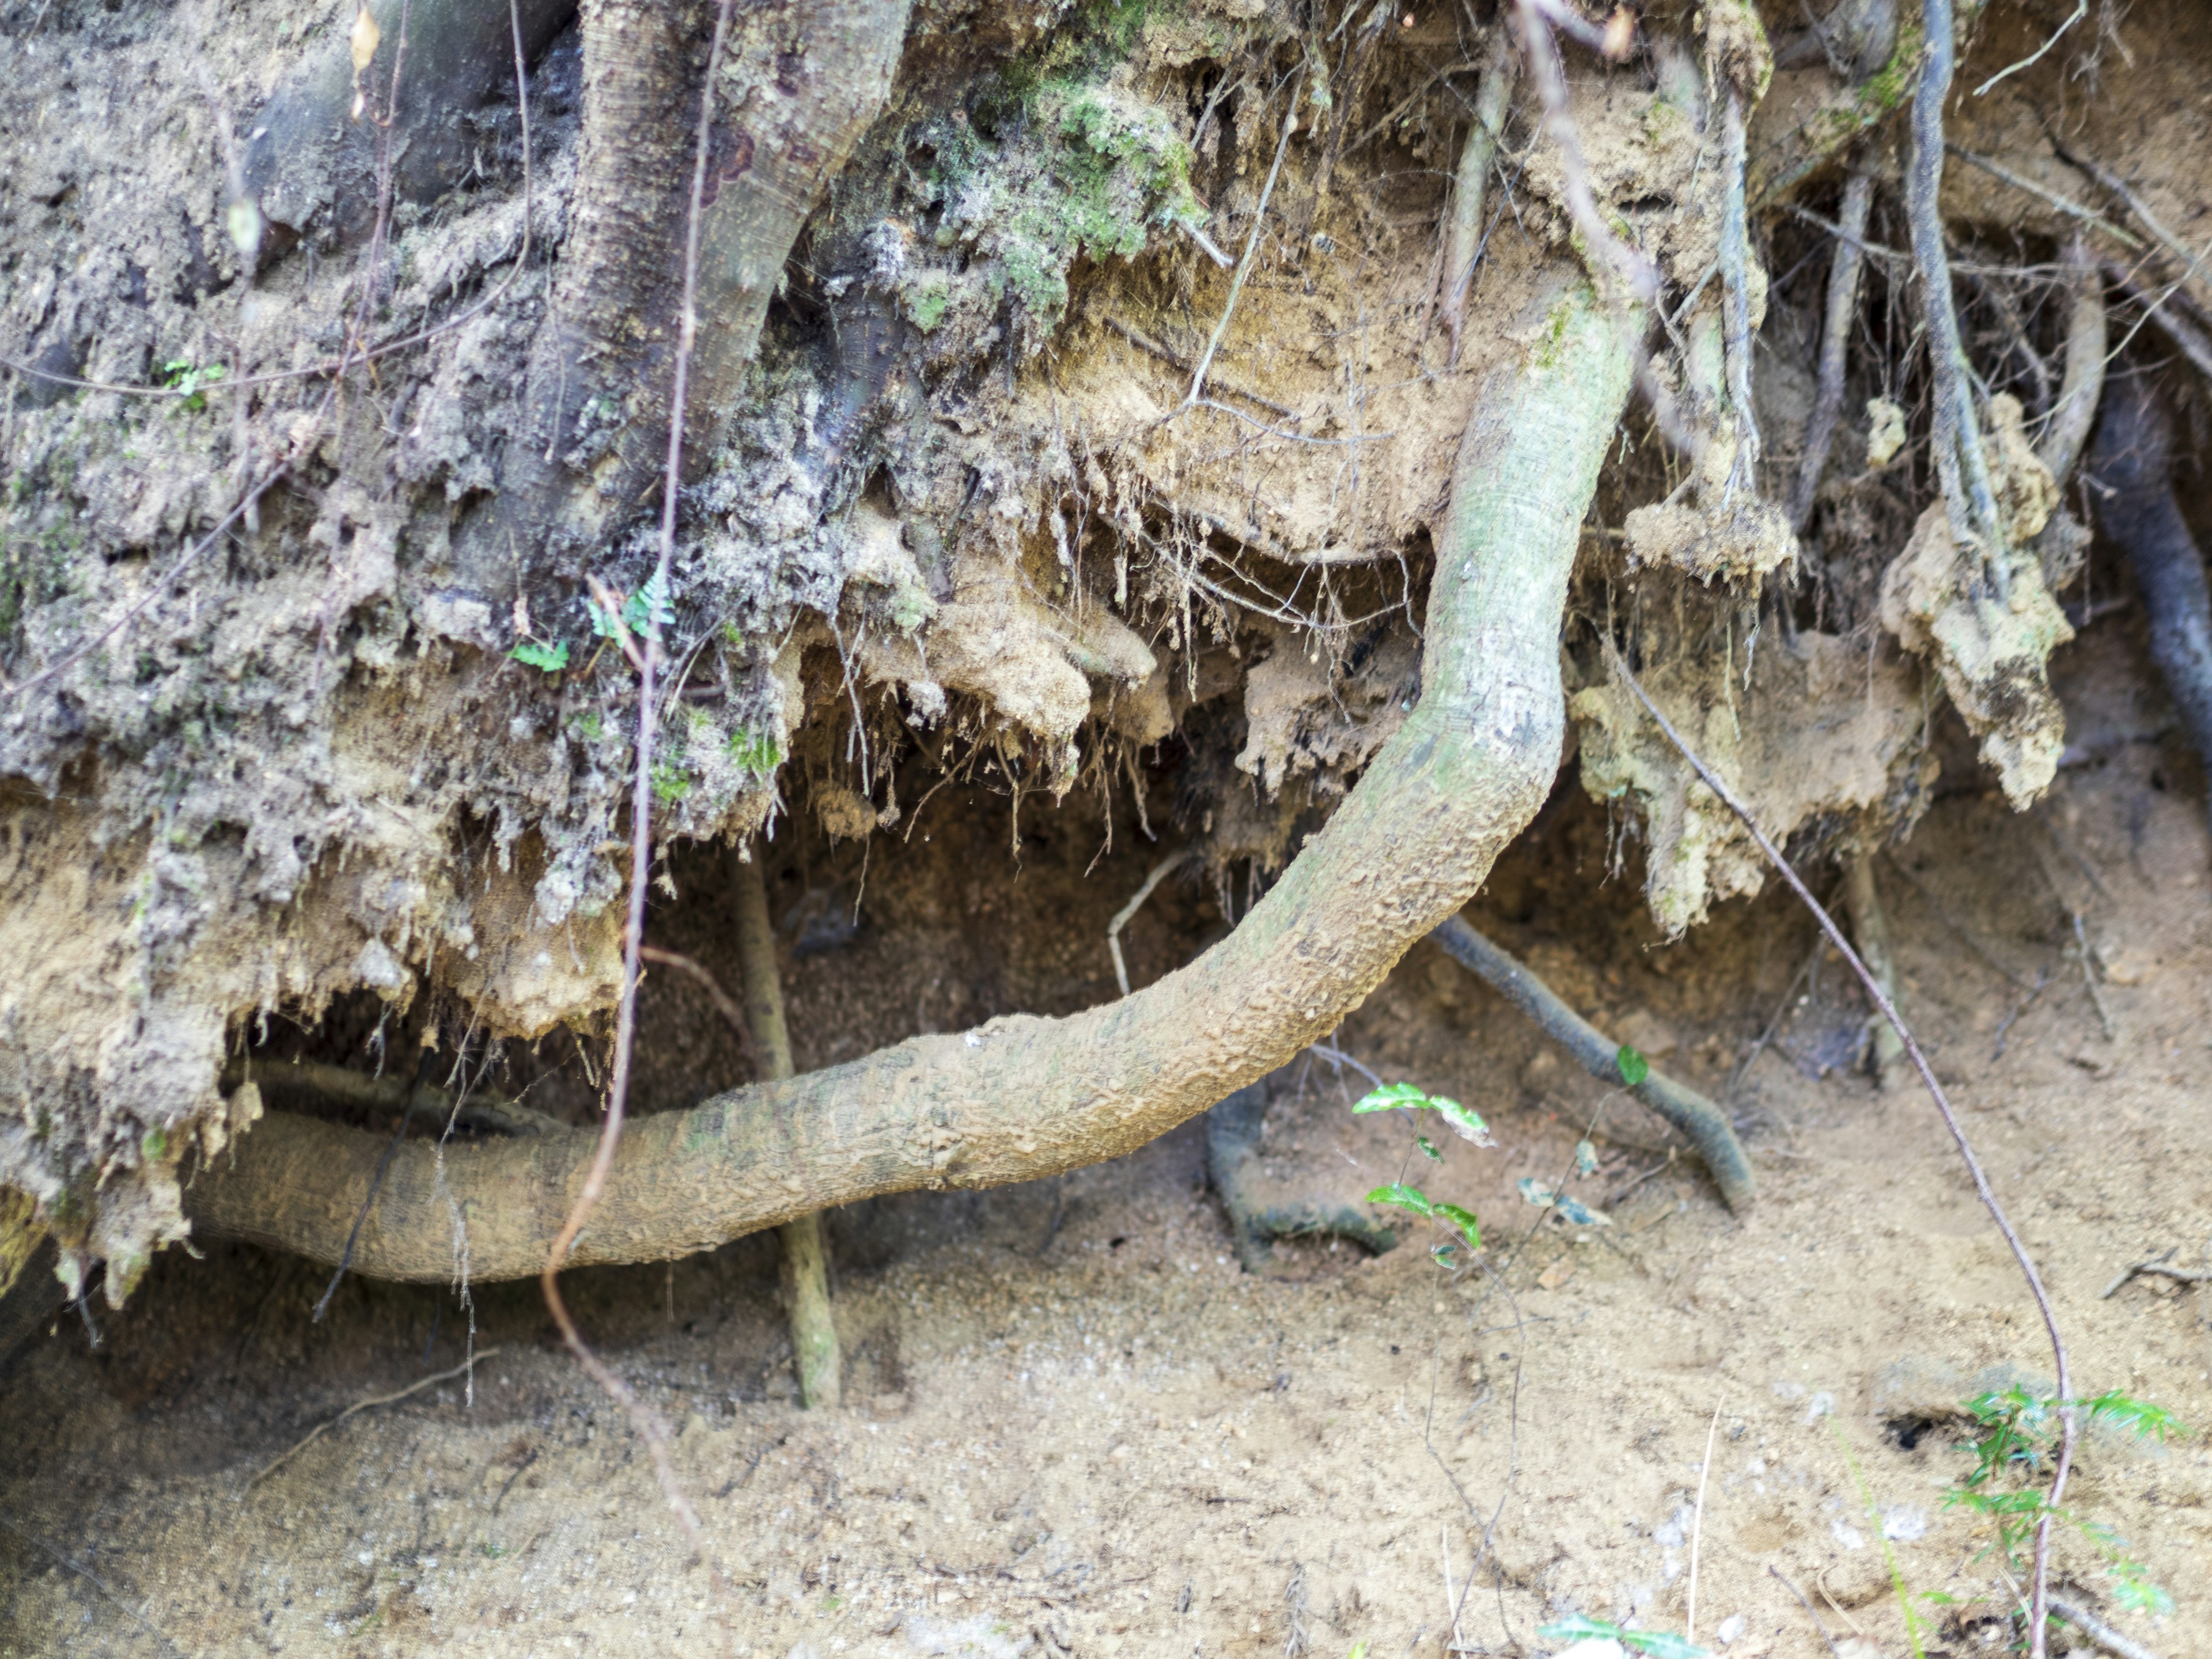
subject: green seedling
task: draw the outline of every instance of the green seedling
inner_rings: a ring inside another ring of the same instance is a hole
[[[546,643],[533,640],[525,640],[515,645],[508,654],[513,659],[550,674],[556,673],[566,668],[569,660],[568,647],[565,641]]]
[[[206,399],[202,388],[221,381],[225,376],[225,368],[221,364],[197,365],[188,359],[178,358],[162,364],[159,381],[164,387],[183,393],[181,401],[185,408],[196,412],[206,409]]]
[[[1495,1146],[1483,1119],[1450,1097],[1429,1095],[1414,1085],[1402,1082],[1377,1087],[1361,1098],[1352,1108],[1357,1115],[1398,1109],[1436,1110],[1460,1138],[1479,1146]]]
[[[1650,1075],[1650,1066],[1649,1060],[1632,1046],[1623,1044],[1619,1047],[1616,1056],[1616,1065],[1623,1084],[1632,1089],[1641,1085]]]
[[[2085,1519],[2067,1508],[2052,1506],[2042,1483],[2044,1465],[2053,1455],[2061,1434],[2058,1397],[2034,1395],[2017,1385],[2002,1391],[1986,1392],[1964,1403],[1977,1428],[1969,1446],[1976,1458],[1974,1468],[1947,1493],[1947,1503],[1970,1510],[1996,1523],[1998,1549],[2016,1573],[2024,1572],[2023,1555],[2045,1517],[2073,1528],[2104,1556],[2116,1601],[2129,1611],[2162,1615],[2173,1610],[2172,1598],[2127,1551],[2126,1540],[2105,1522]],[[2074,1403],[2085,1425],[2104,1420],[2131,1432],[2137,1440],[2184,1437],[2189,1431],[2162,1407],[2115,1390]]]
[[[672,595],[666,579],[656,573],[637,592],[623,599],[617,613],[589,599],[586,600],[588,620],[594,637],[618,640],[623,633],[643,638],[653,624],[665,629],[676,620]]]
[[[1572,1615],[1540,1627],[1536,1634],[1547,1641],[1571,1642],[1589,1639],[1609,1639],[1656,1659],[1705,1659],[1710,1650],[1683,1638],[1669,1632],[1628,1629],[1608,1621]]]
[[[1353,1105],[1355,1114],[1364,1114],[1395,1109],[1435,1110],[1460,1138],[1475,1146],[1493,1146],[1495,1143],[1481,1117],[1450,1097],[1431,1095],[1413,1084],[1402,1082],[1378,1086]],[[1365,1201],[1404,1209],[1415,1215],[1445,1222],[1457,1230],[1471,1250],[1482,1248],[1479,1218],[1469,1210],[1456,1204],[1432,1200],[1419,1188],[1401,1181],[1375,1188],[1367,1194]],[[1442,1153],[1425,1135],[1415,1135],[1414,1146],[1431,1161],[1441,1161]],[[1447,1256],[1452,1247],[1439,1246],[1437,1254]]]

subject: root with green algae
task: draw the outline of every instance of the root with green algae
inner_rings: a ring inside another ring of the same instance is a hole
[[[574,1266],[671,1259],[872,1195],[921,1188],[985,1188],[1051,1175],[1128,1153],[1272,1071],[1357,1007],[1413,944],[1465,903],[1543,799],[1558,768],[1565,723],[1557,640],[1581,521],[1626,399],[1635,341],[1580,280],[1562,270],[1522,337],[1537,343],[1487,385],[1462,439],[1430,596],[1423,698],[1331,819],[1234,933],[1188,966],[1121,1000],[1062,1018],[1002,1018],[957,1036],[923,1036],[805,1077],[757,1084],[630,1126],[604,1196],[568,1259]],[[473,1277],[492,1280],[535,1274],[586,1174],[594,1135],[579,1131],[446,1150],[441,1176],[428,1146],[402,1147],[361,1228],[352,1268],[380,1278],[434,1282],[452,1273],[452,1195],[464,1218]],[[272,1113],[192,1187],[189,1213],[204,1236],[245,1238],[334,1262],[362,1207],[384,1139],[292,1114]]]

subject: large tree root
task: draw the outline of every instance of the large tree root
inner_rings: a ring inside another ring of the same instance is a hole
[[[688,126],[674,114],[691,94],[690,41],[671,9],[650,0],[584,0],[585,103],[574,220],[552,307],[533,340],[519,429],[504,459],[500,497],[463,526],[455,544],[459,566],[482,592],[502,592],[519,556],[529,572],[574,580],[574,552],[601,545],[658,492],[668,425],[666,350],[678,330],[667,282],[678,222],[668,180],[686,176],[674,149]],[[749,14],[730,52],[700,229],[696,345],[692,366],[687,448],[706,455],[715,423],[742,388],[775,288],[805,224],[884,105],[905,40],[911,0],[806,0],[806,3]],[[884,356],[872,337],[855,349]]]
[[[671,1259],[836,1205],[918,1187],[983,1188],[1048,1176],[1127,1153],[1271,1071],[1334,1027],[1380,982],[1411,944],[1460,908],[1536,809],[1555,775],[1564,732],[1558,632],[1583,515],[1626,398],[1634,340],[1577,279],[1517,337],[1537,343],[1492,374],[1463,440],[1431,587],[1422,700],[1328,824],[1234,933],[1190,964],[1125,999],[1064,1018],[1006,1018],[961,1035],[921,1036],[841,1066],[717,1096],[693,1109],[639,1120],[623,1136],[607,1191],[568,1258],[575,1265]],[[402,1148],[359,1235],[353,1270],[380,1278],[436,1281],[452,1274],[456,1200],[477,1279],[535,1274],[589,1166],[593,1135],[574,1132],[446,1150],[442,1171],[426,1145]],[[379,1137],[286,1114],[272,1114],[196,1180],[187,1209],[204,1234],[250,1239],[335,1262],[386,1144]]]
[[[1618,1085],[1623,1083],[1620,1047],[1570,1008],[1530,970],[1455,915],[1439,923],[1431,935],[1439,946],[1522,1011],[1594,1077]],[[1725,1114],[1707,1098],[1652,1069],[1627,1091],[1692,1140],[1733,1211],[1747,1211],[1754,1200],[1757,1183],[1747,1158]]]
[[[2172,486],[2172,442],[2169,420],[2153,388],[2139,376],[2117,378],[2106,386],[2093,459],[2100,518],[2106,531],[2126,550],[2142,589],[2150,624],[2150,649],[2199,756],[2212,769],[2212,596],[2201,556]]]

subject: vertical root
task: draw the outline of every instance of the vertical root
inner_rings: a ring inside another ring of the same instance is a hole
[[[1473,119],[1457,163],[1452,217],[1447,232],[1442,315],[1449,333],[1448,367],[1456,368],[1474,268],[1481,252],[1487,179],[1504,124],[1518,66],[1508,32],[1500,27],[1495,34],[1479,82]]]
[[[1801,537],[1809,521],[1817,488],[1828,460],[1843,403],[1849,338],[1855,314],[1873,192],[1873,180],[1868,173],[1854,173],[1846,182],[1839,215],[1839,234],[1832,257],[1818,368],[1815,400],[1808,421],[1799,472],[1788,504],[1790,528]]]
[[[1844,896],[1854,939],[1867,966],[1893,1004],[1899,1000],[1899,981],[1890,930],[1875,879],[1873,854],[1861,849],[1844,856]],[[1877,1012],[1870,1018],[1871,1067],[1880,1086],[1887,1090],[1893,1080],[1905,1051],[1896,1030]]]
[[[1954,542],[1981,547],[1994,596],[2001,602],[2009,598],[2009,555],[1978,430],[1966,354],[1957,317],[1939,200],[1945,147],[1942,112],[1952,81],[1955,55],[1951,0],[1922,0],[1927,47],[1924,66],[1912,103],[1911,159],[1906,172],[1908,214],[1914,258],[1923,283],[1922,301],[1935,385],[1932,448]]]
[[[837,1407],[842,1400],[842,1359],[828,1285],[826,1241],[818,1212],[784,1224],[776,1230],[783,1249],[782,1279],[802,1405],[810,1409]],[[793,1077],[794,1069],[762,866],[738,847],[730,856],[746,1012],[767,1079],[779,1081]]]

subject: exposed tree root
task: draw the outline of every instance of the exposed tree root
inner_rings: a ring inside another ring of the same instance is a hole
[[[2140,584],[2149,619],[2151,651],[2200,757],[2212,763],[2212,598],[2203,562],[2171,484],[2172,440],[2168,418],[2151,386],[2138,377],[2117,380],[2106,390],[2104,418],[2098,430],[2093,463],[2104,527],[2126,550]]]
[[[1456,167],[1452,211],[1447,234],[1441,314],[1449,335],[1449,365],[1456,367],[1474,270],[1482,251],[1487,181],[1510,107],[1519,64],[1508,31],[1500,27],[1493,35],[1478,85],[1473,118]]]
[[[1854,938],[1868,967],[1893,1003],[1899,1000],[1899,981],[1890,931],[1875,880],[1872,854],[1856,850],[1844,856],[1845,902]],[[1905,1054],[1895,1029],[1877,1014],[1870,1020],[1871,1066],[1879,1085],[1889,1088]]]
[[[837,1407],[842,1399],[842,1359],[828,1284],[827,1244],[818,1212],[787,1221],[777,1231],[784,1252],[781,1278],[802,1405],[809,1408]],[[773,931],[760,862],[733,849],[728,860],[736,901],[737,932],[749,1026],[758,1036],[766,1078],[780,1082],[795,1075]]]
[[[480,514],[458,541],[465,568],[483,592],[506,592],[519,558],[533,571],[560,568],[548,550],[600,545],[653,494],[667,426],[666,377],[655,365],[680,325],[665,276],[672,262],[671,179],[680,175],[674,149],[684,124],[674,115],[690,85],[690,40],[678,12],[632,0],[587,0],[583,9],[586,85],[574,219],[553,307],[533,343],[526,392],[496,507]],[[774,76],[738,88],[717,88],[725,118],[717,122],[702,221],[696,314],[702,321],[689,418],[709,427],[739,391],[777,281],[804,225],[883,106],[905,40],[909,0],[812,0],[812,3],[747,21],[761,52],[732,51],[732,74],[742,79],[760,58],[776,64]],[[845,343],[881,372],[882,341],[870,337]]]
[[[1212,1109],[1206,1116],[1206,1143],[1212,1179],[1229,1216],[1235,1250],[1244,1272],[1266,1275],[1277,1268],[1272,1244],[1279,1239],[1329,1235],[1346,1238],[1372,1254],[1386,1253],[1400,1243],[1395,1232],[1351,1204],[1269,1205],[1260,1200],[1252,1189],[1251,1168],[1257,1152],[1273,1079],[1270,1077],[1236,1091]]]
[[[1622,1082],[1619,1046],[1569,1007],[1530,970],[1455,915],[1439,924],[1431,935],[1443,949],[1527,1014],[1593,1076],[1617,1085]],[[1726,1114],[1705,1097],[1654,1070],[1627,1091],[1691,1140],[1734,1212],[1747,1211],[1756,1197],[1756,1179]]]
[[[1911,109],[1911,148],[1905,178],[1913,254],[1923,281],[1922,306],[1934,384],[1931,447],[1955,545],[1979,548],[1990,588],[2000,602],[2010,597],[2010,560],[1973,399],[1969,363],[1960,332],[1940,206],[1941,183],[1944,155],[1943,115],[1955,61],[1951,0],[1922,0],[1928,51]]]
[[[1800,469],[1787,504],[1791,531],[1802,535],[1809,522],[1818,486],[1828,462],[1843,404],[1848,346],[1856,305],[1874,184],[1870,174],[1855,171],[1846,182],[1838,217],[1838,232],[1832,259],[1817,372],[1816,395],[1808,422]]]
[[[1493,371],[1462,441],[1430,593],[1423,698],[1335,814],[1233,933],[1189,965],[1123,1000],[1062,1019],[1010,1017],[958,1036],[919,1037],[845,1066],[748,1088],[634,1124],[621,1144],[605,1197],[568,1258],[574,1264],[670,1259],[842,1203],[917,1187],[988,1187],[1056,1173],[1127,1153],[1271,1071],[1333,1027],[1376,987],[1413,942],[1457,911],[1537,808],[1556,773],[1564,730],[1557,637],[1582,518],[1627,397],[1635,342],[1582,281],[1559,281],[1524,336],[1535,344]],[[535,1273],[586,1173],[593,1136],[581,1132],[446,1151],[441,1188],[428,1146],[409,1146],[395,1161],[354,1260],[356,1272],[433,1282],[451,1273],[450,1193],[465,1217],[474,1277],[491,1280]],[[193,1186],[189,1212],[201,1229],[336,1261],[383,1146],[380,1138],[287,1114],[272,1114]]]

